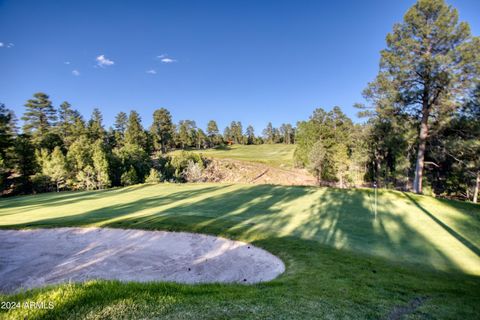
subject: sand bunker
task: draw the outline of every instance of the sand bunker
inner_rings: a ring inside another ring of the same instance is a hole
[[[264,250],[245,243],[207,235],[179,232],[149,231],[102,228],[58,228],[56,229],[12,230],[0,230],[0,292],[12,292],[24,288],[40,287],[47,284],[53,284],[71,281],[78,282],[93,279],[115,279],[123,281],[171,281],[183,283],[202,283],[225,282],[255,283],[272,280],[284,271],[284,264],[280,259]]]

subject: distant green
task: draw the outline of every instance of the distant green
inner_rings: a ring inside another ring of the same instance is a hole
[[[197,150],[190,150],[193,152],[200,153],[208,157],[219,158],[226,158],[230,159],[255,162],[280,167],[293,167],[293,154],[295,149],[295,145],[279,144],[263,144],[261,145],[236,145],[221,147],[213,149]]]
[[[259,185],[197,184],[157,184],[88,192],[65,192],[16,197],[0,200],[0,228],[20,228],[74,226],[92,226],[191,231],[218,235],[251,242],[279,256],[286,263],[286,272],[272,282],[250,286],[240,285],[183,285],[168,283],[123,283],[112,281],[91,281],[84,284],[68,284],[33,290],[20,294],[0,297],[0,301],[51,300],[57,302],[54,310],[16,310],[9,313],[0,309],[0,318],[17,319],[27,316],[31,319],[64,318],[72,317],[97,319],[140,318],[223,318],[227,319],[264,318],[278,319],[305,318],[386,318],[400,307],[406,307],[413,301],[422,301],[419,307],[408,311],[407,319],[477,319],[480,309],[480,206],[472,204],[385,190],[379,191],[378,214],[374,217],[372,190],[347,190],[311,187],[296,187]]]

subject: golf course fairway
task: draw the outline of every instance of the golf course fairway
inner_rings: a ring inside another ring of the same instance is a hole
[[[153,230],[184,231],[215,235],[251,243],[276,255],[285,263],[286,270],[281,276],[270,282],[251,285],[227,284],[211,284],[191,285],[158,282],[144,283],[95,280],[80,284],[62,284],[0,297],[0,301],[54,301],[55,309],[30,309],[0,310],[0,318],[65,318],[74,314],[80,318],[120,318],[124,317],[147,318],[293,318],[395,318],[399,313],[413,319],[430,318],[475,319],[480,311],[480,205],[445,200],[393,191],[380,190],[378,196],[378,215],[374,216],[372,191],[367,189],[342,189],[261,185],[195,184],[144,184],[129,187],[97,191],[52,193],[0,199],[0,229],[71,227],[100,227]]]

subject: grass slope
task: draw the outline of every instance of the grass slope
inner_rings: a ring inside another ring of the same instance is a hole
[[[480,206],[390,191],[380,191],[378,216],[375,220],[372,211],[372,199],[370,190],[344,190],[323,188],[258,185],[196,184],[177,185],[161,184],[88,192],[70,192],[18,197],[0,200],[0,228],[74,226],[99,226],[203,232],[251,242],[281,257],[286,264],[287,272],[272,282],[252,286],[234,285],[183,285],[167,283],[121,283],[113,281],[93,281],[82,284],[69,284],[34,290],[10,296],[0,296],[0,301],[55,301],[56,307],[52,310],[19,309],[8,312],[1,310],[0,317],[13,319],[26,317],[43,319],[75,317],[88,318],[246,318],[383,318],[403,313],[407,306],[419,304],[418,308],[410,308],[408,318],[476,319],[480,311]]]
[[[262,145],[234,145],[229,147],[213,149],[199,150],[191,150],[194,152],[200,153],[208,157],[221,158],[225,158],[246,161],[257,162],[279,167],[293,167],[293,154],[295,149],[295,145],[277,144],[264,144]],[[179,152],[177,150],[173,153]]]

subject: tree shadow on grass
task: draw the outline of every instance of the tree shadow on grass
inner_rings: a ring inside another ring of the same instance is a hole
[[[334,247],[395,260],[404,260],[408,263],[419,261],[434,267],[439,263],[449,269],[459,270],[460,266],[433,245],[430,240],[406,223],[403,217],[389,211],[397,205],[391,200],[385,199],[379,209],[379,217],[375,220],[371,208],[370,192],[366,190],[347,190],[327,188],[263,185],[233,186],[204,186],[198,185],[199,189],[176,191],[166,195],[141,198],[127,203],[115,204],[73,215],[6,226],[6,228],[97,225],[108,227],[200,232],[253,241],[274,237],[294,236],[301,239],[312,240]],[[225,189],[222,193],[214,192],[221,188]]]
[[[479,248],[474,244],[443,222],[434,215],[427,210],[422,206],[411,196],[407,193],[403,194],[412,201],[415,205],[417,207],[423,212],[427,215],[436,223],[440,226],[451,235],[454,237],[474,253],[478,256],[480,256],[480,248]]]
[[[50,207],[55,206],[70,204],[80,201],[96,199],[112,196],[119,194],[124,195],[128,193],[140,190],[148,186],[148,184],[144,184],[121,188],[114,188],[101,190],[83,191],[74,191],[54,192],[32,195],[18,196],[10,198],[0,199],[0,209],[6,209],[28,207],[31,209],[35,209],[47,205]]]

